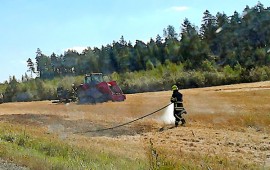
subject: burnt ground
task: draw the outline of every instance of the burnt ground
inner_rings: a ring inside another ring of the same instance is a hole
[[[66,119],[62,116],[52,115],[48,115],[26,114],[16,114],[12,115],[4,115],[0,116],[0,121],[19,124],[24,125],[33,126],[48,127],[48,133],[68,133],[84,135],[89,136],[98,136],[117,137],[125,135],[130,135],[132,136],[153,131],[157,131],[158,129],[149,124],[132,123],[124,126],[122,122],[118,124],[114,123],[109,125],[103,125],[97,122],[89,120],[70,120]],[[123,126],[119,127],[115,126],[123,125]]]

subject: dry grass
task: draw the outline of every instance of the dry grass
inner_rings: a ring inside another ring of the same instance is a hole
[[[196,101],[201,104],[199,104],[199,108],[192,106],[191,102],[190,112],[195,113],[189,116],[190,122],[197,124],[203,124],[203,126],[207,125],[212,127],[219,128],[234,130],[242,130],[246,128],[255,128],[256,130],[265,132],[270,133],[270,106],[268,102],[270,99],[270,89],[259,88],[261,89],[245,88],[244,92],[239,89],[231,90],[219,90],[215,92],[211,91],[206,91],[202,90],[199,94],[195,95],[190,101]],[[202,96],[207,97],[204,101]]]
[[[125,167],[137,167],[141,169],[145,168],[147,164],[143,159],[139,158],[136,159],[130,158],[124,155],[119,156],[117,154],[103,150],[97,149],[93,147],[83,147],[79,145],[73,145],[70,141],[73,139],[66,140],[62,140],[58,138],[55,134],[49,134],[45,131],[39,128],[27,127],[23,127],[19,125],[14,125],[7,123],[2,122],[0,126],[0,137],[1,141],[0,146],[0,156],[5,159],[13,161],[22,166],[28,167],[31,169],[35,169],[39,170],[46,169],[125,169]],[[20,129],[24,129],[23,131]]]
[[[167,130],[160,132],[159,129],[165,126],[165,129],[171,125],[165,125],[159,120],[163,112],[158,113],[141,121],[116,129],[94,133],[82,133],[74,134],[74,132],[80,132],[114,126],[134,119],[149,113],[168,104],[171,94],[169,91],[128,95],[126,102],[111,102],[93,105],[77,105],[73,103],[68,105],[60,104],[53,104],[49,101],[24,103],[6,103],[0,106],[1,121],[19,125],[18,127],[30,126],[39,129],[44,129],[41,133],[36,133],[37,136],[49,133],[53,134],[64,143],[97,153],[108,153],[114,155],[116,159],[121,159],[134,161],[133,168],[138,170],[140,160],[145,160],[150,168],[173,169],[257,169],[270,167],[270,157],[269,153],[270,149],[269,137],[270,129],[270,106],[268,103],[270,100],[270,82],[256,83],[182,90],[181,91],[184,95],[184,105],[188,113],[185,117],[187,120],[187,127],[181,127]],[[158,157],[152,153],[157,153]],[[125,164],[129,168],[130,164]]]

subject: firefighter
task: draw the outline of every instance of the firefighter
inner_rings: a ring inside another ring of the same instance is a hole
[[[175,127],[177,127],[178,126],[180,121],[182,126],[185,125],[186,121],[185,120],[182,116],[182,114],[187,114],[187,113],[183,106],[183,96],[178,90],[178,89],[177,85],[173,85],[172,88],[173,93],[171,99],[171,101],[174,105],[174,111],[175,123]]]
[[[78,88],[76,87],[74,83],[73,82],[71,90],[70,95],[71,100],[74,102],[76,101],[77,93]]]

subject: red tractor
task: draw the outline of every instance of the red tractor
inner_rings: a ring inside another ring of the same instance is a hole
[[[102,73],[91,73],[90,75],[86,75],[85,77],[84,84],[81,84],[76,90],[77,97],[79,103],[99,103],[109,101],[109,100],[114,101],[124,101],[126,98],[121,89],[117,84],[116,81],[113,81],[105,82]]]

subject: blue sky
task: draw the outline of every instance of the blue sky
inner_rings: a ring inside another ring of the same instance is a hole
[[[134,44],[137,39],[146,42],[151,38],[155,39],[157,34],[163,36],[163,29],[170,25],[174,26],[177,33],[180,33],[180,27],[184,19],[187,18],[196,26],[200,26],[203,13],[207,8],[213,16],[218,12],[223,12],[228,15],[232,15],[234,11],[241,13],[247,4],[252,7],[257,4],[258,0],[76,0],[0,0],[0,82],[3,82],[13,75],[20,79],[23,74],[27,71],[27,59],[30,58],[34,60],[37,47],[46,55],[50,55],[54,52],[61,55],[66,49],[73,48],[79,51],[87,46],[100,48],[103,45],[111,44],[114,41],[118,41],[123,34],[126,41],[130,41]],[[266,7],[270,6],[270,0],[261,0],[260,2]]]

